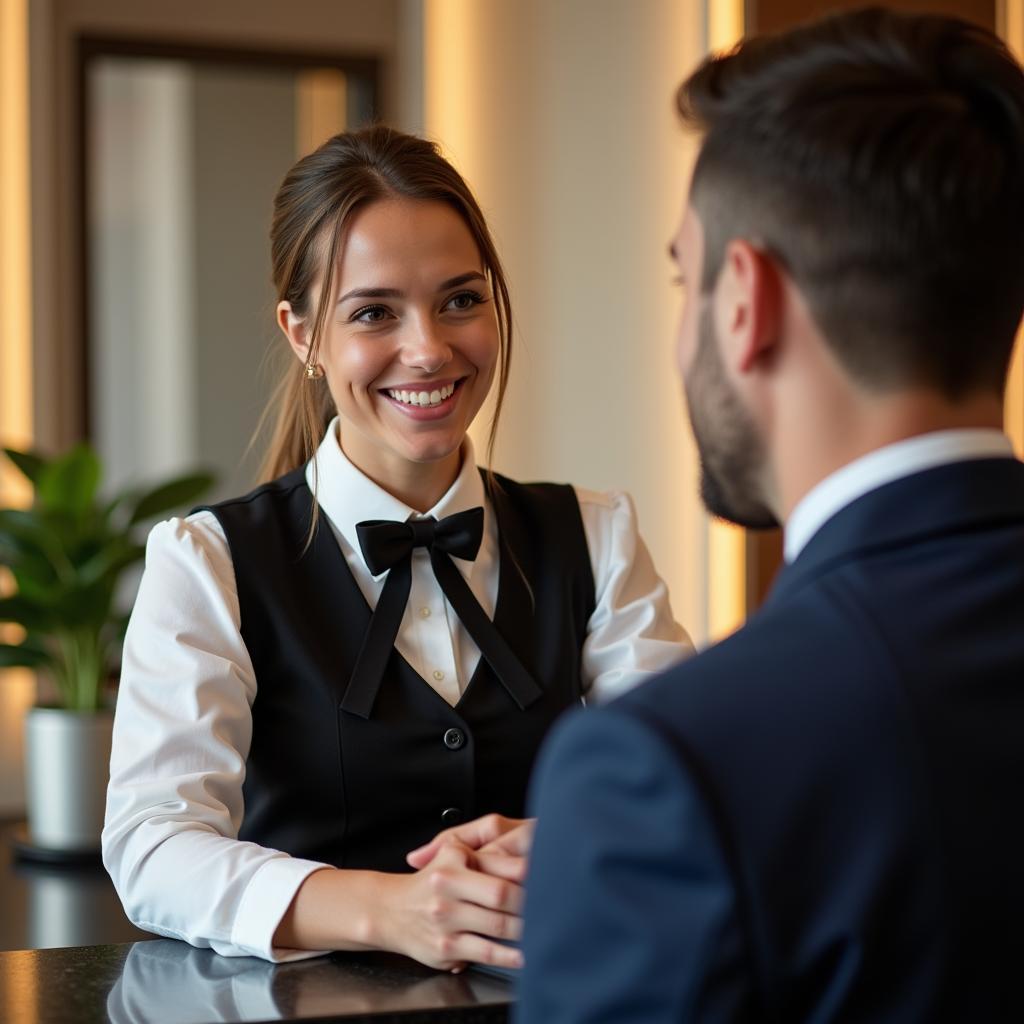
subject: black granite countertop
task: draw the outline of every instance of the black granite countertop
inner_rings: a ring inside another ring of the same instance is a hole
[[[0,952],[0,1015],[19,1024],[128,1024],[212,1024],[216,1022],[331,1021],[415,1024],[419,1022],[451,1021],[465,1024],[506,1021],[512,986],[475,970],[456,975],[432,971],[400,956],[380,953],[342,953],[278,966],[253,958],[229,958],[176,941],[159,939],[125,944]]]

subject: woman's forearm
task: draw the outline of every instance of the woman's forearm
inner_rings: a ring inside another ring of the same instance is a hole
[[[326,868],[314,872],[305,879],[275,931],[274,946],[278,948],[317,950],[360,950],[381,947],[383,938],[379,921],[383,892],[388,887],[389,877],[379,872]]]

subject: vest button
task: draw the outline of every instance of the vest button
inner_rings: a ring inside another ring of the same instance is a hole
[[[464,745],[465,741],[464,733],[460,729],[454,728],[450,728],[443,734],[443,741],[446,747],[452,750],[458,750]]]
[[[451,807],[444,810],[441,815],[441,822],[445,827],[449,827],[457,825],[462,822],[463,818],[462,810]]]

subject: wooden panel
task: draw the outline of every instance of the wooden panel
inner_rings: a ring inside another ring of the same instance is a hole
[[[746,591],[748,615],[762,605],[783,562],[783,536],[781,528],[765,531],[746,531]]]
[[[780,31],[804,21],[846,9],[864,7],[864,0],[747,0],[747,33]],[[940,13],[953,15],[975,22],[995,32],[996,26],[996,0],[891,0],[881,6],[907,11],[925,13]]]

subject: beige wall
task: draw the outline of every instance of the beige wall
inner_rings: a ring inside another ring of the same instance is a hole
[[[626,488],[639,506],[642,530],[670,587],[677,616],[696,637],[705,635],[706,519],[696,499],[696,469],[674,365],[672,339],[679,297],[670,284],[672,270],[665,251],[681,209],[692,148],[674,119],[673,91],[703,50],[700,5],[666,0],[426,0],[424,6],[425,130],[440,141],[474,187],[490,220],[510,277],[519,329],[511,384],[497,449],[496,467],[519,478],[565,480],[597,488]]]

